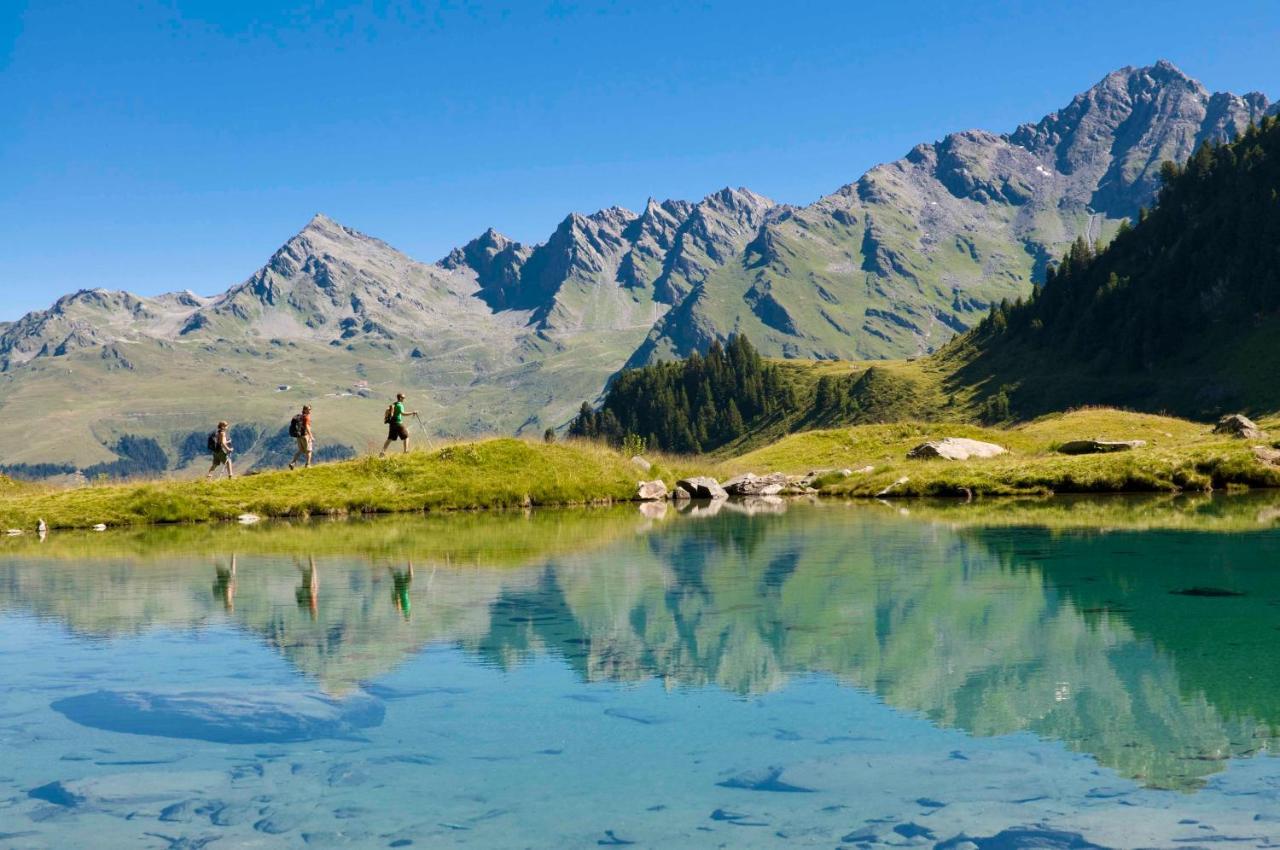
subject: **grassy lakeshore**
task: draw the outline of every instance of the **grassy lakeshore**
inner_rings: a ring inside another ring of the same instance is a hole
[[[863,497],[881,495],[888,487],[892,496],[974,496],[1096,493],[1204,491],[1234,487],[1280,487],[1280,468],[1259,462],[1253,453],[1253,446],[1271,441],[1249,441],[1213,434],[1211,425],[1176,418],[1108,409],[1084,409],[1048,416],[1007,429],[961,424],[915,423],[911,422],[817,430],[790,435],[766,447],[721,462],[727,472],[843,468],[856,470],[849,478],[825,481],[821,491],[827,495]],[[965,437],[1002,445],[1009,453],[995,458],[960,461],[907,459],[906,452],[923,441],[948,437]],[[1057,447],[1068,440],[1079,439],[1146,440],[1145,447],[1113,454],[1067,456],[1057,452]]]
[[[19,484],[0,491],[0,528],[33,528],[41,517],[53,528],[87,528],[99,523],[123,525],[231,520],[246,512],[269,518],[609,503],[633,498],[640,471],[616,452],[584,442],[547,445],[506,438],[456,444],[437,450],[381,459],[372,457],[317,466],[309,470],[271,472],[229,480],[108,484],[62,490]],[[649,475],[664,474],[660,467]]]
[[[897,423],[804,431],[736,457],[662,458],[648,474],[641,471],[619,452],[592,443],[572,441],[550,445],[509,438],[480,440],[386,459],[366,458],[292,472],[276,471],[232,480],[104,484],[63,490],[0,480],[0,528],[32,529],[41,517],[53,528],[87,528],[99,523],[115,526],[232,520],[247,512],[270,518],[598,504],[630,501],[640,478],[662,478],[670,487],[680,475],[707,474],[723,478],[745,471],[799,473],[822,468],[850,468],[854,475],[819,480],[821,494],[831,496],[962,497],[1095,493],[1202,491],[1280,486],[1280,468],[1257,460],[1252,448],[1271,440],[1242,440],[1213,434],[1210,425],[1168,417],[1104,409],[1086,409],[1048,416],[1011,428],[987,428],[957,423]],[[926,439],[968,437],[1000,444],[1009,452],[996,458],[958,462],[907,459],[906,452]],[[1055,451],[1062,442],[1079,438],[1147,441],[1144,447],[1117,454],[1066,456]]]

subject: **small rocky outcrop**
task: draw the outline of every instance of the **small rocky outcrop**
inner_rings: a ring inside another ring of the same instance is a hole
[[[1253,421],[1241,414],[1236,413],[1222,417],[1214,427],[1213,433],[1229,435],[1240,439],[1259,439],[1263,437],[1263,432]]]
[[[1060,445],[1057,449],[1059,453],[1070,455],[1099,454],[1127,451],[1147,445],[1145,440],[1130,440],[1124,441],[1083,439],[1069,441]]]
[[[841,469],[826,468],[811,470],[803,475],[791,479],[790,483],[809,488],[813,487],[818,480],[828,478],[847,478],[854,474],[853,470],[845,468]],[[862,471],[871,471],[872,467],[865,467]]]
[[[1258,445],[1253,447],[1252,451],[1255,458],[1260,462],[1271,466],[1280,467],[1280,451],[1272,447]]]
[[[641,456],[637,455],[630,458],[630,462],[632,465],[645,472],[649,472],[652,468],[652,464]]]
[[[773,496],[781,493],[788,483],[787,476],[781,473],[773,473],[763,476],[758,476],[752,473],[746,473],[730,479],[722,485],[724,490],[731,496],[741,497],[756,496]]]
[[[660,479],[638,482],[636,496],[637,500],[642,501],[654,501],[665,500],[668,495],[668,490],[664,482]]]
[[[680,498],[712,500],[720,500],[728,498],[728,494],[715,478],[705,476],[700,476],[678,480],[673,497]]]
[[[946,438],[926,442],[912,449],[907,453],[907,457],[917,459],[926,459],[937,458],[949,460],[963,460],[994,457],[1006,453],[1006,449],[996,444],[965,438]]]

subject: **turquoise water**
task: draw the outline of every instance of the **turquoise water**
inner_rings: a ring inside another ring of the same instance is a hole
[[[649,518],[633,510],[54,537],[0,548],[0,848],[133,847],[887,847],[1266,847],[1280,842],[1280,762],[1272,758],[1280,715],[1280,537],[1264,502],[1201,502],[1202,531],[1000,527],[1001,511],[765,503]],[[1167,517],[1167,505],[1123,510]]]

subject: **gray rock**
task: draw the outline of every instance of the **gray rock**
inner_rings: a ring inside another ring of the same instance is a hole
[[[67,808],[73,808],[84,802],[84,796],[76,793],[67,788],[60,780],[28,790],[27,797]]]
[[[1263,463],[1273,466],[1280,466],[1280,450],[1266,446],[1259,446],[1252,447],[1252,453],[1257,460]]]
[[[644,458],[638,455],[633,457],[629,460],[632,464],[644,472],[648,472],[652,469],[652,464]]]
[[[1145,446],[1147,441],[1141,440],[1129,440],[1125,441],[1107,440],[1082,439],[1065,442],[1058,447],[1058,453],[1070,455],[1109,453],[1126,451]]]
[[[1213,430],[1214,434],[1224,434],[1243,439],[1260,439],[1264,436],[1262,431],[1253,421],[1239,413],[1225,416],[1218,421]]]
[[[909,458],[924,459],[937,458],[949,460],[964,460],[976,458],[990,458],[1006,453],[1006,449],[996,444],[965,438],[946,438],[926,442],[910,450],[907,455]]]
[[[700,476],[679,480],[676,485],[677,491],[683,490],[688,494],[688,498],[718,500],[727,498],[728,494],[715,478]]]
[[[758,476],[751,473],[746,473],[730,479],[722,485],[725,492],[732,496],[770,496],[779,494],[788,483],[786,475],[781,473],[774,473],[763,476]]]
[[[656,479],[651,481],[642,481],[638,483],[637,488],[636,498],[641,501],[658,501],[667,499],[668,491],[664,482],[660,479]]]
[[[80,725],[117,732],[228,743],[273,743],[296,742],[325,738],[352,738],[358,729],[380,725],[385,712],[381,701],[360,693],[340,700],[293,691],[246,693],[196,692],[157,693],[153,692],[100,691],[54,701],[52,708]]]

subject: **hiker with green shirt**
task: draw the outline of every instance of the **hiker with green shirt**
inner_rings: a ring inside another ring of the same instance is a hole
[[[397,440],[401,441],[403,445],[403,453],[409,453],[409,431],[404,422],[406,416],[419,416],[417,412],[405,412],[405,393],[397,393],[396,400],[387,410],[384,416],[384,422],[389,425],[388,437],[379,456],[384,457],[391,444]]]

